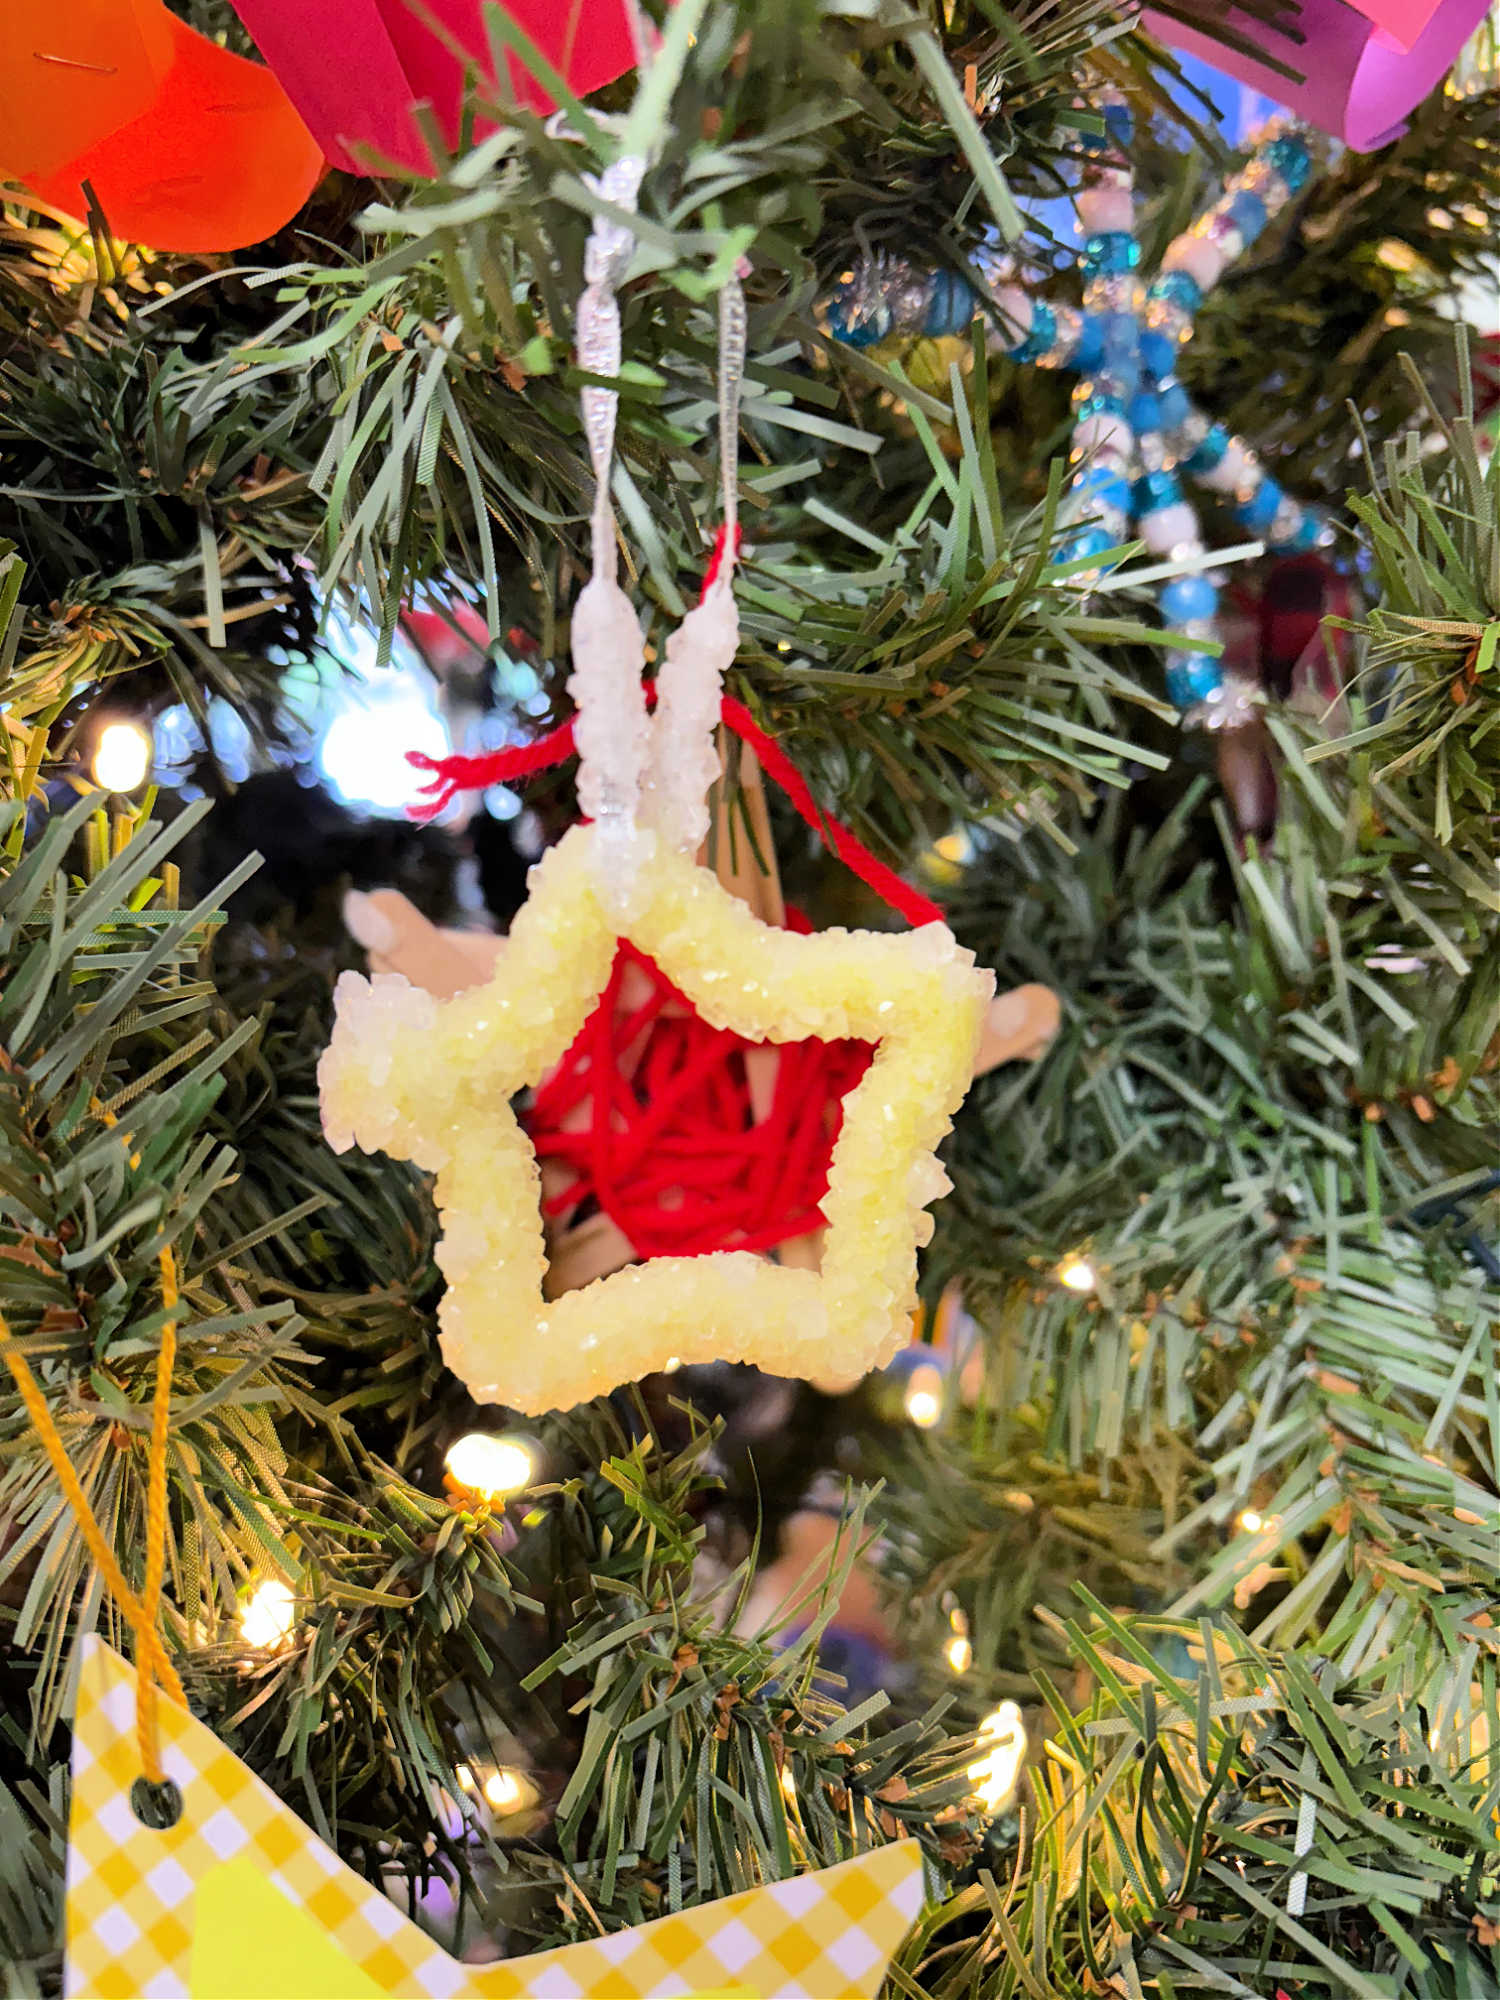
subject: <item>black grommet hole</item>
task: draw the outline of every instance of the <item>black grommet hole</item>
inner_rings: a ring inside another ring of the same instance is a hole
[[[176,1825],[183,1813],[183,1800],[178,1786],[170,1779],[157,1784],[142,1776],[134,1781],[130,1793],[130,1804],[138,1820],[151,1831],[164,1831]]]

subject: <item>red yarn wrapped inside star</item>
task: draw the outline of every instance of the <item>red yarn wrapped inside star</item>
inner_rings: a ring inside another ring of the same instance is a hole
[[[604,994],[562,1062],[537,1092],[523,1120],[539,1160],[563,1163],[570,1179],[544,1203],[545,1214],[581,1218],[602,1210],[642,1258],[708,1254],[721,1250],[765,1251],[821,1228],[832,1147],[841,1123],[843,1099],[863,1075],[873,1054],[868,1043],[809,1039],[774,1047],[749,1042],[703,1021],[648,957],[622,941]],[[788,928],[807,932],[807,921],[789,910]]]

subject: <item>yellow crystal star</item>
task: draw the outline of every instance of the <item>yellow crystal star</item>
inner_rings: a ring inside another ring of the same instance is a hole
[[[662,847],[644,857],[629,915],[617,922],[599,899],[593,827],[575,827],[540,861],[491,981],[442,1003],[397,975],[340,977],[334,1035],[318,1069],[326,1134],[337,1151],[357,1142],[432,1169],[445,1231],[437,1254],[449,1286],[439,1314],[444,1358],[477,1398],[531,1413],[566,1407],[659,1368],[670,1359],[750,1361],[774,1373],[848,1382],[890,1359],[905,1338],[915,1298],[916,1250],[932,1233],[925,1207],[949,1186],[934,1152],[967,1088],[993,980],[939,923],[903,935],[839,930],[803,936],[764,924],[693,860]],[[658,1259],[622,1270],[548,1303],[537,1160],[510,1104],[517,1091],[540,1081],[571,1046],[605,986],[620,936],[650,956],[708,1022],[752,1040],[859,1039],[876,1045],[871,1067],[846,1099],[823,1206],[827,1228],[820,1272],[784,1267],[743,1251]]]

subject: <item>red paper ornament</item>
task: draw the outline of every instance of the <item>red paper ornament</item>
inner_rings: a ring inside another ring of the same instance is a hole
[[[87,182],[115,236],[169,251],[202,252],[237,249],[271,236],[297,212],[324,170],[320,150],[274,75],[264,66],[228,52],[178,20],[160,0],[5,0],[0,7],[0,175],[21,182],[47,206],[80,218],[87,212]]]
[[[471,78],[495,90],[497,57],[486,30],[482,0],[428,0],[420,8],[405,0],[234,0],[235,7],[333,165],[364,174],[389,165],[428,175],[438,169],[412,115],[414,105],[429,105],[446,145],[457,146],[466,87]],[[598,88],[632,68],[636,55],[625,0],[507,0],[504,11],[578,96]],[[504,55],[504,95],[541,112],[553,109],[554,99],[514,55]],[[494,128],[480,120],[476,137]]]

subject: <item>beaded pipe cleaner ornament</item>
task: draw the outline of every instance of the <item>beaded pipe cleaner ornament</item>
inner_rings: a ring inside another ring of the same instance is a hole
[[[981,244],[972,259],[984,293],[954,271],[925,271],[889,254],[863,258],[841,281],[826,306],[827,325],[834,338],[863,348],[897,334],[932,337],[966,331],[976,315],[984,315],[990,341],[1017,362],[1079,371],[1074,400],[1072,512],[1091,517],[1060,553],[1063,561],[1102,556],[1136,532],[1154,554],[1201,563],[1206,553],[1195,511],[1183,491],[1180,474],[1229,501],[1237,522],[1278,554],[1299,554],[1330,545],[1333,533],[1321,515],[1283,492],[1248,445],[1199,412],[1173,371],[1203,297],[1307,181],[1312,164],[1305,138],[1284,120],[1270,127],[1245,169],[1228,179],[1220,196],[1169,245],[1149,285],[1138,277],[1131,111],[1123,98],[1110,91],[1101,100],[1107,134],[1092,141],[1076,205],[1084,238],[1082,309],[1033,299],[1011,278],[1012,260],[994,243]],[[1212,655],[1183,647],[1166,658],[1166,691],[1189,725],[1234,726],[1250,718],[1254,688],[1225,675]],[[1201,568],[1167,581],[1157,600],[1164,624],[1195,640],[1215,639],[1218,588]]]
[[[916,1249],[932,1233],[925,1207],[949,1185],[934,1153],[967,1087],[993,980],[938,922],[904,934],[837,931],[803,936],[762,923],[692,859],[705,825],[722,675],[737,644],[734,438],[744,346],[743,304],[733,279],[721,297],[721,415],[725,521],[711,584],[667,647],[653,718],[640,683],[645,650],[638,619],[618,583],[609,481],[615,396],[597,385],[584,389],[584,419],[596,475],[592,575],[574,612],[572,677],[581,805],[593,823],[572,828],[531,873],[530,892],[489,981],[442,1003],[395,975],[341,976],[334,1033],[319,1070],[324,1127],[332,1145],[387,1150],[434,1171],[444,1234],[437,1253],[449,1285],[439,1313],[444,1358],[476,1397],[532,1413],[568,1406],[678,1360],[750,1360],[770,1371],[849,1385],[900,1349],[915,1301]],[[625,1268],[548,1303],[538,1164],[511,1101],[557,1066],[605,989],[621,938],[647,954],[709,1024],[761,1042],[864,1040],[875,1053],[846,1101],[823,1206],[827,1229],[820,1271],[771,1263],[746,1250],[662,1257]],[[619,373],[619,322],[613,291],[629,266],[630,231],[597,217],[591,235],[578,332],[580,366],[595,378]],[[600,189],[619,209],[633,206],[640,167],[622,161]]]

